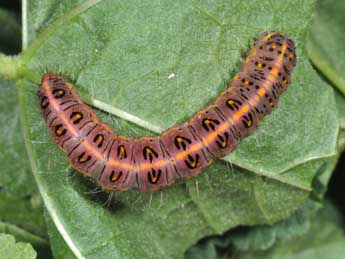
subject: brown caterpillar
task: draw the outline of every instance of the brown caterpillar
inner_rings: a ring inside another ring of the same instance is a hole
[[[171,184],[178,179],[185,179],[197,175],[215,159],[226,155],[238,144],[240,140],[252,133],[265,115],[270,113],[277,103],[278,98],[287,88],[296,61],[295,46],[293,41],[281,33],[271,32],[262,35],[254,44],[240,71],[229,84],[229,88],[225,89],[214,101],[211,105],[195,114],[186,122],[170,129],[155,137],[143,137],[132,139],[122,136],[117,136],[110,127],[100,121],[92,110],[83,103],[72,84],[65,82],[62,76],[50,73],[43,75],[38,93],[42,115],[51,130],[54,141],[65,151],[73,167],[96,180],[104,189],[117,191],[135,188],[144,191],[155,191]]]

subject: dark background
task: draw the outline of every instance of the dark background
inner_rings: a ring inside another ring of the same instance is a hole
[[[0,0],[0,6],[5,9],[12,10],[20,15],[21,4],[20,2],[22,1],[18,0]]]
[[[327,194],[335,203],[341,211],[344,217],[345,215],[345,173],[344,175],[345,169],[345,153],[342,153],[342,154],[338,161],[338,164],[332,176],[327,193]]]

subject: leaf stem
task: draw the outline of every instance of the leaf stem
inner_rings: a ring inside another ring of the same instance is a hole
[[[47,29],[43,30],[33,42],[26,48],[28,42],[27,35],[27,31],[24,31],[26,25],[23,30],[24,40],[23,42],[25,50],[22,55],[23,64],[27,64],[34,55],[39,48],[43,45],[50,36],[64,24],[72,19],[78,15],[84,12],[93,6],[97,4],[103,0],[88,0],[74,8],[69,12],[55,20]]]
[[[10,79],[15,79],[17,75],[17,68],[18,60],[18,56],[8,56],[0,53],[0,77],[4,77]]]

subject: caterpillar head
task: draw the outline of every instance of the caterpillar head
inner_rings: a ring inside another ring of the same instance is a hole
[[[51,73],[47,72],[49,73],[45,73],[42,77],[41,80],[41,84],[43,84],[45,82],[49,82],[50,85],[52,85],[56,83],[60,82],[64,80],[63,76],[57,74]]]

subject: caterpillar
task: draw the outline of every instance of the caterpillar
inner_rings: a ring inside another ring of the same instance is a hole
[[[179,179],[185,179],[197,175],[215,159],[224,156],[233,150],[240,140],[251,134],[265,115],[270,113],[277,104],[278,98],[286,89],[291,79],[291,73],[296,64],[295,44],[292,39],[278,32],[267,32],[262,35],[253,44],[240,70],[230,82],[225,90],[207,107],[194,114],[187,122],[164,131],[160,136],[132,138],[116,135],[108,125],[100,121],[90,107],[85,105],[71,83],[65,81],[63,76],[52,73],[47,73],[42,76],[41,83],[37,94],[40,101],[40,108],[44,119],[51,130],[52,137],[55,142],[66,154],[71,164],[75,169],[92,178],[104,189],[115,191],[121,191],[129,189],[137,189],[141,191],[156,191],[171,184]]]

